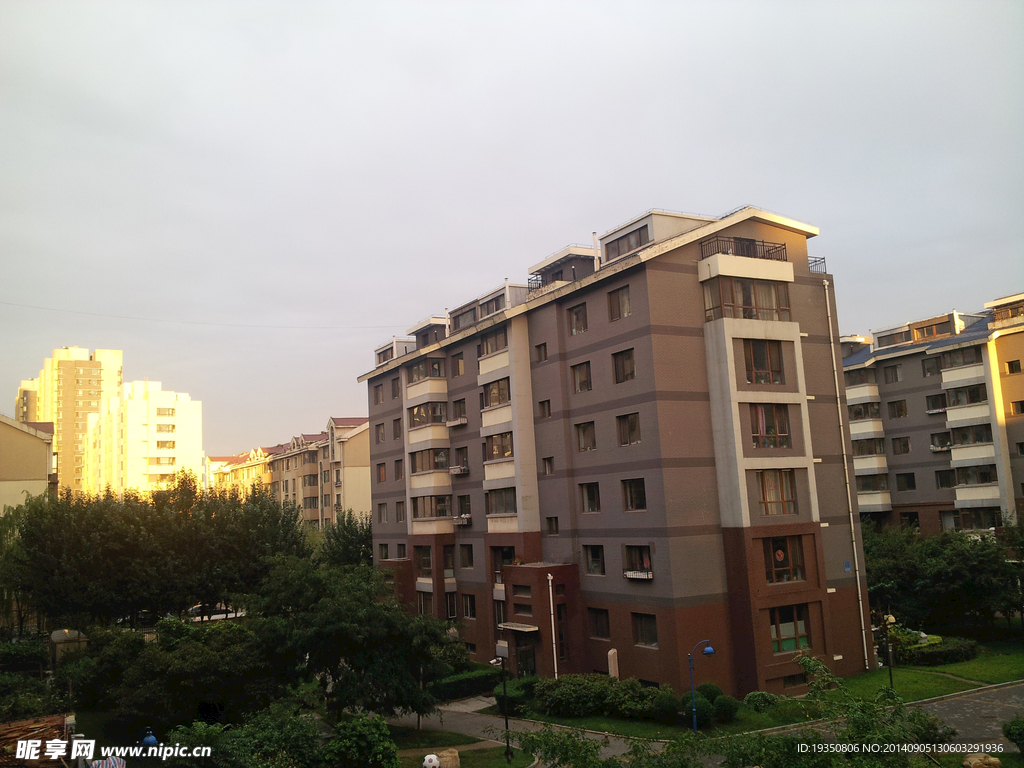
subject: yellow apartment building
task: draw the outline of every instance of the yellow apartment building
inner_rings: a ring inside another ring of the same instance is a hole
[[[53,470],[52,433],[21,423],[0,413],[0,512],[5,511],[8,506],[13,507],[24,503],[27,494],[34,496],[45,494],[49,487]]]

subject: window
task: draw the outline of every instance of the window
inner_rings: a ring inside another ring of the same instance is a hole
[[[609,304],[609,318],[612,323],[631,314],[629,289],[628,285],[608,293]]]
[[[1024,401],[1013,401],[1011,404],[1011,411],[1012,415],[1019,415],[1024,414]],[[159,433],[161,425],[158,425],[157,430]]]
[[[516,492],[514,487],[487,491],[485,494],[486,514],[490,515],[497,514],[516,514]]]
[[[463,617],[467,619],[476,619],[476,606],[475,595],[469,594],[463,594]]]
[[[605,245],[606,260],[610,260],[616,258],[649,243],[649,231],[647,225],[643,225],[637,229],[610,242]]]
[[[730,317],[763,320],[790,320],[790,307],[787,283],[722,276],[704,282],[705,322],[726,317]]]
[[[408,369],[408,383],[411,384],[427,378],[445,378],[445,359],[429,358],[418,361]]]
[[[884,439],[880,438],[871,438],[869,439],[852,440],[853,450],[853,455],[856,457],[883,455],[885,451],[884,446]]]
[[[385,442],[385,428],[383,423],[375,425],[375,443],[378,444]]]
[[[1006,370],[1007,374],[1016,374],[1021,373],[1022,369],[1020,360],[1015,360],[1007,361],[1006,366]]]
[[[977,364],[982,362],[982,352],[979,346],[958,349],[942,353],[940,360],[940,365],[943,370],[951,368],[967,366]]]
[[[634,643],[639,646],[652,647],[658,647],[657,625],[655,616],[650,614],[632,613],[633,635]]]
[[[773,652],[782,653],[810,647],[807,616],[808,612],[807,604],[787,606],[770,609],[769,614]]]
[[[449,449],[445,448],[434,448],[414,452],[409,454],[411,474],[416,474],[421,472],[438,471],[446,471],[449,467]]]
[[[920,529],[919,514],[918,512],[900,512],[900,530],[907,530]]]
[[[456,592],[445,592],[446,604],[446,617],[449,619],[453,619],[457,618],[456,608],[457,602]]]
[[[587,574],[592,575],[605,575],[604,549],[602,545],[585,545],[583,548]]]
[[[776,537],[763,539],[763,550],[765,566],[766,579],[768,583],[779,583],[791,581],[801,581],[805,579],[802,539],[799,535],[787,537]]]
[[[922,373],[924,377],[929,377],[941,374],[940,358],[936,357],[931,358],[926,358],[922,360]]]
[[[414,558],[418,576],[430,576],[432,572],[431,550],[431,546],[413,546]]]
[[[640,443],[641,439],[639,419],[639,413],[622,415],[617,417],[617,423],[619,442],[619,446],[627,446]]]
[[[600,502],[600,498],[599,483],[584,483],[580,484],[582,504],[582,511],[585,513],[599,512],[601,507]]]
[[[624,571],[652,572],[651,547],[647,545],[640,546],[634,545],[626,545],[624,548],[623,567]]]
[[[460,568],[472,568],[474,564],[474,559],[473,544],[460,544]]]
[[[573,336],[581,334],[587,331],[587,311],[586,304],[584,303],[568,309],[568,317],[570,332]]]
[[[559,521],[557,516],[545,517],[546,525],[546,530],[549,535],[557,535],[559,532]]]
[[[983,465],[979,466],[960,467],[955,470],[956,472],[957,485],[968,485],[993,484],[997,482],[997,474],[995,465]]]
[[[760,495],[760,503],[762,514],[771,515],[796,514],[795,479],[795,472],[791,470],[765,470],[756,472]]]
[[[554,457],[546,457],[542,459],[543,475],[550,475],[554,474]]]
[[[396,522],[400,523],[405,522],[406,518],[405,513],[405,501],[396,501],[395,504],[396,518]],[[400,546],[404,547],[404,545],[400,545]],[[404,553],[402,556],[404,557]],[[340,505],[340,499],[339,502]]]
[[[446,572],[446,577],[450,577],[451,574],[447,572],[453,572],[455,565],[455,549],[454,545],[443,545],[443,567]]]
[[[896,364],[898,365],[887,366],[883,368],[884,380],[886,384],[893,384],[902,381],[902,377],[901,364]]]
[[[939,335],[950,334],[950,324],[948,320],[944,322],[913,328],[913,335],[915,341]]]
[[[987,392],[987,388],[985,384],[979,384],[968,386],[947,390],[947,407],[953,407],[980,403],[988,401]]]
[[[449,517],[451,510],[451,495],[445,495],[443,496],[434,496],[414,497],[412,500],[412,513],[414,519],[426,519],[438,517]]]
[[[1024,455],[1024,442],[1017,442],[1016,445],[1017,454],[1020,455]]]
[[[899,400],[887,403],[888,416],[891,419],[903,418],[907,416],[906,400]]]
[[[912,473],[896,473],[896,491],[909,491],[916,490],[916,481],[915,474],[911,472]]]
[[[496,330],[482,335],[478,347],[478,357],[486,356],[507,348],[508,344],[506,327],[504,326]]]
[[[444,424],[447,420],[446,416],[447,412],[447,402],[429,402],[409,409],[409,421],[410,429],[433,424]]]
[[[496,624],[500,627],[501,624],[505,623],[505,604],[504,599],[500,601],[494,601],[494,611]]]
[[[906,342],[912,340],[912,334],[910,330],[904,330],[894,333],[879,336],[876,340],[877,347],[885,347]]]
[[[389,545],[386,543],[379,543],[379,560],[385,560],[389,559]]]
[[[596,438],[594,421],[580,424],[576,424],[576,428],[578,443],[578,450],[582,452],[596,450]]]
[[[746,368],[746,382],[754,384],[784,384],[781,341],[773,341],[744,339],[743,343]]]
[[[398,418],[393,420],[393,439],[401,439],[402,435],[402,419]]]
[[[849,387],[866,384],[875,384],[875,369],[865,368],[844,371],[845,386]]]
[[[391,380],[391,395],[392,399],[397,399],[400,395],[400,380],[397,376]]]
[[[515,614],[525,616],[532,616],[533,612],[532,605],[524,603],[514,603],[513,606]]]
[[[513,432],[504,432],[486,438],[485,447],[485,461],[495,460],[509,458],[513,457]]]
[[[613,362],[614,380],[616,384],[635,379],[634,351],[633,348],[612,354]]]
[[[590,637],[595,639],[610,640],[610,630],[609,611],[606,609],[588,608],[588,613]]]
[[[454,460],[451,466],[462,468],[466,474],[469,470],[468,451],[468,447],[464,446],[455,448],[454,455]]]
[[[952,469],[946,470],[937,470],[935,473],[937,489],[946,489],[955,487],[956,483],[956,472]]]
[[[856,488],[858,493],[872,493],[885,492],[889,490],[888,477],[886,474],[876,474],[856,477]]]
[[[547,345],[546,343],[542,343],[535,346],[536,354],[536,358],[537,362],[545,362],[548,358]]]
[[[946,395],[944,394],[926,396],[926,412],[930,414],[945,412],[946,408]]]
[[[954,428],[951,432],[951,441],[953,445],[963,445],[982,444],[993,443],[993,438],[991,424],[986,423],[971,426]]]
[[[753,448],[791,448],[790,430],[788,415],[788,405],[782,404],[751,404],[750,408]]]
[[[482,406],[484,408],[493,407],[505,404],[510,401],[510,387],[508,378],[504,378],[497,381],[488,383],[484,385],[483,392],[484,396]]]
[[[458,512],[460,517],[467,517],[471,516],[471,497],[468,495],[460,495],[458,498]]]
[[[880,419],[880,404],[876,402],[869,402],[848,406],[849,418],[850,422],[870,419]]]
[[[156,408],[156,416],[161,417],[175,417],[175,408]]]
[[[382,483],[386,482],[386,466],[383,462],[377,465],[377,482]]]
[[[402,459],[398,459],[394,461],[394,477],[395,481],[404,479],[404,463]]]
[[[591,391],[592,387],[591,382],[591,372],[589,361],[571,367],[574,390],[577,393]]]
[[[396,544],[396,559],[404,559],[407,555],[406,544],[402,543]]]
[[[532,595],[532,588],[528,585],[513,585],[513,597],[530,598]]]
[[[940,451],[949,450],[951,443],[951,433],[947,431],[946,432],[934,433],[930,434],[930,447],[932,451]]]
[[[505,298],[504,293],[485,302],[481,306],[481,318],[488,316],[505,308]]]
[[[157,441],[157,449],[174,449],[176,445],[176,441]]]
[[[622,484],[624,507],[625,511],[640,511],[647,510],[645,486],[645,480],[642,478],[622,480]]]
[[[451,377],[453,378],[461,376],[465,374],[464,361],[464,354],[460,352],[451,356]]]
[[[550,418],[551,414],[551,400],[543,400],[538,403],[539,418],[545,419],[546,418]]]
[[[417,609],[419,615],[433,615],[432,593],[424,592],[417,592]]]
[[[374,403],[376,405],[381,405],[384,401],[384,389],[383,384],[378,384],[373,387]]]
[[[892,449],[894,455],[904,455],[910,453],[910,437],[898,437],[896,438],[892,438]]]
[[[476,307],[469,310],[453,316],[452,319],[453,330],[457,331],[469,326],[476,322]]]

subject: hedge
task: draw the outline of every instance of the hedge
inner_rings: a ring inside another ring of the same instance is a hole
[[[534,675],[500,682],[493,688],[493,693],[500,712],[505,715],[506,709],[506,702],[505,693],[507,689],[508,714],[512,715],[516,714],[522,710],[526,702],[533,694],[538,679]]]
[[[671,689],[645,686],[635,678],[621,680],[598,674],[571,674],[561,676],[558,680],[548,679],[539,680],[536,684],[535,693],[539,710],[547,714],[568,717],[607,716],[628,719],[655,720],[669,724],[675,722],[679,701]]]
[[[1002,729],[1004,736],[1014,744],[1020,752],[1024,752],[1024,715],[1018,715],[1002,724]]]
[[[738,711],[739,703],[735,698],[727,695],[721,695],[715,699],[712,706],[715,720],[721,723],[728,723],[733,721]]]
[[[901,655],[900,662],[907,665],[924,666],[935,666],[970,660],[976,657],[978,652],[978,643],[974,640],[957,637],[944,637],[940,643],[922,645],[907,649]]]
[[[705,697],[710,703],[714,704],[717,698],[724,694],[721,688],[712,682],[706,682],[696,686],[696,691]]]
[[[428,687],[431,694],[436,698],[442,701],[449,701],[491,692],[501,678],[501,668],[489,667],[470,670],[431,682]]]
[[[18,643],[6,642],[0,644],[0,670],[12,672],[20,671],[27,672],[33,671],[38,674],[40,665],[46,665],[49,660],[49,651],[45,644],[37,642],[22,642]]]
[[[763,713],[777,704],[781,699],[778,695],[763,691],[752,691],[745,696],[744,703],[758,713]]]

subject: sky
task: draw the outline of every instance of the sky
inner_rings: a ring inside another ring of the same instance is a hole
[[[44,359],[61,346],[123,349],[125,381],[148,379],[203,401],[205,450],[212,455],[235,453],[324,429],[329,416],[365,416],[368,396],[356,377],[373,367],[373,348],[421,321],[511,280],[524,283],[530,266],[569,243],[584,242],[651,208],[718,216],[748,203],[821,228],[808,247],[834,273],[841,332],[864,333],[955,309],[966,312],[1024,288],[1024,6],[1021,2],[458,2],[52,2],[0,0],[0,412],[11,415],[20,380],[37,376]]]

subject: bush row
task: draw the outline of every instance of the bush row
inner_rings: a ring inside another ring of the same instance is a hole
[[[507,713],[511,715],[517,714],[522,711],[526,703],[534,694],[534,689],[539,679],[533,675],[525,677],[498,682],[493,691],[499,710],[503,714]]]
[[[897,662],[902,664],[922,666],[934,666],[970,660],[976,657],[978,652],[978,643],[974,640],[958,637],[944,637],[941,642],[898,649]]]
[[[429,684],[430,693],[441,701],[449,701],[490,692],[501,679],[501,669],[488,666],[482,666],[435,681]]]

